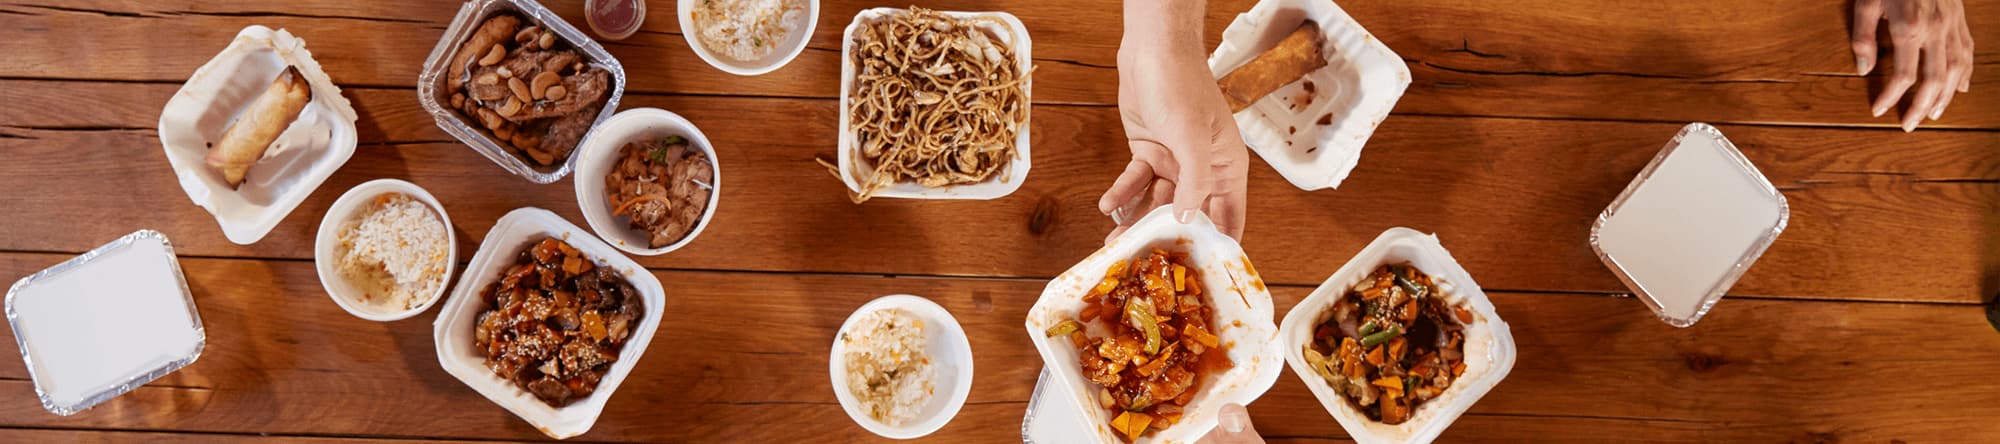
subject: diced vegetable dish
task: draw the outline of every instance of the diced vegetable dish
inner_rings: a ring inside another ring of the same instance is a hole
[[[1142,258],[1113,265],[1102,280],[1083,297],[1086,304],[1076,319],[1064,320],[1046,331],[1047,336],[1067,336],[1078,349],[1082,374],[1097,386],[1100,406],[1112,411],[1112,427],[1128,442],[1170,426],[1182,419],[1183,409],[1199,391],[1199,384],[1206,375],[1233,367],[1212,326],[1213,310],[1206,302],[1197,271],[1189,265],[1185,254],[1154,250]],[[1090,323],[1101,325],[1108,336],[1092,336],[1086,327]]]
[[[1380,266],[1343,295],[1332,307],[1329,317],[1314,329],[1314,340],[1301,351],[1308,366],[1325,379],[1332,388],[1372,419],[1388,424],[1400,424],[1409,420],[1417,406],[1434,399],[1450,387],[1464,371],[1464,327],[1474,321],[1470,310],[1450,303],[1438,292],[1435,280],[1409,264]]]

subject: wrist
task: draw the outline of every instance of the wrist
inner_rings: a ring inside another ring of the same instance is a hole
[[[1121,49],[1135,49],[1151,53],[1178,55],[1182,53],[1199,54],[1203,52],[1202,42],[1203,22],[1206,0],[1125,0],[1124,5],[1124,30]]]

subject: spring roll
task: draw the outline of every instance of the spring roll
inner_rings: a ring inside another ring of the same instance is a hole
[[[1321,51],[1322,39],[1317,25],[1308,20],[1271,48],[1219,79],[1218,83],[1232,113],[1243,110],[1258,100],[1326,65],[1326,60]]]
[[[263,157],[266,151],[298,117],[311,98],[310,86],[295,68],[287,68],[249,107],[225,132],[222,138],[211,148],[205,162],[222,172],[230,186],[239,187],[244,181],[250,166]]]

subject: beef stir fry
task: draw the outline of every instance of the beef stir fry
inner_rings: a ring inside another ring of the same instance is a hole
[[[551,406],[560,407],[593,393],[639,322],[643,307],[639,292],[617,272],[609,268],[598,267],[575,248],[555,238],[545,238],[520,254],[515,265],[505,270],[499,281],[488,286],[480,295],[489,308],[478,316],[475,333],[476,346],[486,355],[485,364],[499,376],[517,384]]]
[[[1331,309],[1330,317],[1316,328],[1313,342],[1302,350],[1307,365],[1369,417],[1387,424],[1400,424],[1410,419],[1415,408],[1443,393],[1464,373],[1464,329],[1474,318],[1468,309],[1448,303],[1438,292],[1433,278],[1407,264],[1381,266],[1347,292]]]
[[[594,123],[614,85],[608,71],[592,64],[581,51],[569,46],[551,30],[512,14],[502,14],[486,19],[460,48],[447,77],[450,106],[490,134],[496,143],[515,150],[537,166],[561,165]]]
[[[630,227],[647,233],[651,249],[663,247],[685,238],[699,223],[708,206],[715,172],[709,160],[702,151],[690,147],[687,140],[680,136],[669,136],[658,140],[629,143],[621,148],[619,161],[605,177],[605,190],[614,216],[628,216]]]
[[[1199,391],[1198,386],[1204,376],[1233,366],[1210,324],[1214,310],[1205,303],[1198,273],[1188,264],[1186,254],[1153,250],[1148,256],[1129,262],[1120,262],[1109,269],[1104,279],[1083,298],[1087,305],[1079,312],[1079,320],[1065,320],[1045,332],[1050,336],[1067,336],[1077,348],[1083,376],[1099,386],[1099,404],[1113,413],[1112,427],[1128,440],[1135,440],[1155,430],[1165,429],[1182,419],[1183,409]],[[1087,334],[1083,325],[1099,320],[1109,336],[1094,337]]]

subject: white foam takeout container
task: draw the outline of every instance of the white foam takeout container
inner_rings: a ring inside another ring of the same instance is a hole
[[[318,277],[328,295],[342,308],[356,317],[376,321],[391,321],[405,319],[427,310],[443,298],[453,270],[456,265],[457,252],[455,231],[443,206],[426,190],[410,182],[394,179],[377,179],[352,187],[331,205],[320,222],[315,241],[315,264]],[[424,204],[439,220],[445,231],[447,250],[443,265],[444,271],[437,290],[429,300],[409,309],[395,309],[379,303],[372,304],[360,302],[361,292],[339,268],[340,234],[353,222],[364,216],[361,211],[374,203],[377,197],[389,193],[400,193]]]
[[[615,247],[628,253],[647,256],[664,254],[678,249],[693,241],[705,228],[715,213],[719,203],[721,180],[719,163],[711,143],[694,124],[676,113],[655,108],[638,108],[620,112],[600,124],[572,156],[576,158],[574,187],[576,198],[588,224],[596,234]],[[649,234],[629,227],[630,216],[612,216],[603,179],[622,159],[620,152],[627,143],[652,140],[675,135],[685,138],[690,146],[706,155],[713,174],[708,196],[709,202],[696,226],[682,239],[661,248],[650,248]]]
[[[434,338],[440,364],[449,373],[495,403],[515,414],[552,438],[564,439],[585,433],[593,426],[608,400],[640,359],[661,322],[665,292],[657,278],[633,261],[552,212],[525,206],[500,218],[489,232],[451,293],[434,324]],[[518,254],[544,237],[553,237],[564,240],[594,260],[597,267],[613,267],[626,277],[643,298],[645,314],[593,394],[560,408],[550,407],[523,389],[499,377],[484,365],[484,354],[476,347],[473,333],[478,315],[488,308],[480,293],[514,263]]]
[[[1399,226],[1385,231],[1286,314],[1280,329],[1287,364],[1352,438],[1361,443],[1429,443],[1511,372],[1517,353],[1509,325],[1500,318],[1488,297],[1434,236]],[[1394,426],[1369,419],[1306,364],[1301,350],[1312,341],[1315,328],[1330,316],[1331,307],[1355,285],[1381,265],[1408,263],[1437,279],[1438,292],[1450,303],[1467,307],[1476,318],[1465,330],[1465,371],[1444,393],[1416,407],[1409,421]]]
[[[157,128],[167,158],[185,192],[194,203],[211,212],[229,241],[245,245],[257,242],[352,156],[357,143],[356,112],[306,49],[304,41],[285,31],[255,25],[244,28],[222,52],[198,69],[163,109]],[[239,188],[230,187],[219,170],[205,164],[211,144],[219,142],[231,124],[289,67],[296,67],[310,86],[312,100],[251,169]]]
[[[925,436],[943,427],[959,412],[969,394],[973,375],[973,358],[967,337],[961,326],[948,311],[936,303],[919,296],[900,294],[880,297],[861,306],[843,322],[835,337],[829,356],[831,384],[838,400],[850,418],[867,430],[880,436],[896,439],[912,439]],[[922,322],[926,337],[925,348],[932,362],[933,392],[929,400],[920,410],[917,417],[901,425],[893,426],[873,420],[847,388],[846,355],[849,334],[854,324],[867,314],[889,309],[900,309]]]
[[[1600,215],[1592,227],[1590,243],[1600,259],[1662,320],[1677,327],[1689,327],[1705,315],[1776,239],[1789,221],[1788,201],[1717,128],[1693,122],[1682,129]]]
[[[141,230],[15,282],[6,295],[5,312],[43,408],[63,417],[98,405],[193,363],[205,348],[205,331],[171,245],[165,235],[151,230]]]
[[[1109,425],[1112,415],[1097,404],[1097,385],[1082,377],[1076,349],[1066,337],[1047,338],[1045,330],[1066,319],[1074,319],[1085,304],[1081,299],[1104,278],[1106,272],[1114,263],[1142,257],[1153,249],[1188,252],[1190,265],[1199,271],[1207,303],[1214,309],[1213,327],[1234,366],[1223,373],[1205,376],[1199,384],[1199,392],[1186,407],[1180,422],[1140,439],[1133,444],[1192,443],[1217,426],[1217,411],[1226,403],[1250,404],[1276,381],[1282,360],[1272,299],[1258,274],[1235,240],[1217,231],[1204,215],[1185,225],[1175,220],[1166,206],[1153,210],[1117,238],[1050,282],[1026,318],[1026,328],[1054,382],[1053,402],[1068,403],[1083,414],[1092,441],[1110,444],[1125,442]],[[1087,331],[1095,337],[1105,334],[1099,322],[1090,322]]]
[[[465,73],[449,73],[452,59],[456,57],[461,47],[487,18],[496,14],[512,12],[524,17],[529,22],[553,31],[564,41],[581,52],[589,65],[604,69],[610,74],[612,85],[590,133],[578,140],[579,148],[595,131],[595,127],[615,112],[626,85],[626,74],[620,62],[595,41],[534,0],[472,0],[464,4],[426,60],[417,83],[419,101],[441,129],[508,171],[537,184],[554,183],[570,173],[576,159],[575,150],[557,166],[534,166],[513,149],[493,140],[484,129],[449,106],[452,91],[448,88],[447,80],[449,75],[470,75]]]
[[[821,4],[818,0],[805,0],[804,9],[796,19],[804,23],[796,23],[799,27],[795,28],[765,56],[756,60],[742,61],[731,58],[711,50],[700,41],[699,30],[692,15],[696,2],[705,0],[678,0],[677,7],[679,28],[688,45],[705,62],[721,71],[741,76],[754,76],[769,73],[786,65],[804,50],[816,28]]]
[[[1226,27],[1220,44],[1208,59],[1209,67],[1218,79],[1275,45],[1307,19],[1317,24],[1324,40],[1322,48],[1328,65],[1258,100],[1234,116],[1246,144],[1297,188],[1308,190],[1337,188],[1359,161],[1362,148],[1380,123],[1387,117],[1412,80],[1405,61],[1330,0],[1262,0]],[[1306,96],[1305,81],[1314,85],[1309,102],[1302,105],[1298,99]],[[1331,115],[1330,125],[1318,125],[1319,118]]]
[[[859,193],[864,180],[860,175],[869,174],[875,166],[859,156],[855,132],[852,128],[850,109],[857,70],[853,59],[855,32],[862,27],[908,11],[894,8],[874,8],[859,12],[843,34],[840,104],[840,132],[837,149],[838,166],[842,180],[851,192]],[[1030,150],[1030,130],[1032,119],[1032,103],[1028,117],[1020,124],[1015,142],[1016,156],[1000,173],[982,183],[934,188],[927,188],[912,182],[903,181],[877,190],[873,197],[987,200],[1008,196],[1024,182],[1032,164]],[[1013,48],[1020,71],[1030,76],[1021,85],[1024,94],[1032,101],[1032,42],[1025,26],[1013,15],[1003,12],[966,12],[938,11],[943,14],[962,19],[980,20],[988,33],[999,38],[1000,42]]]

